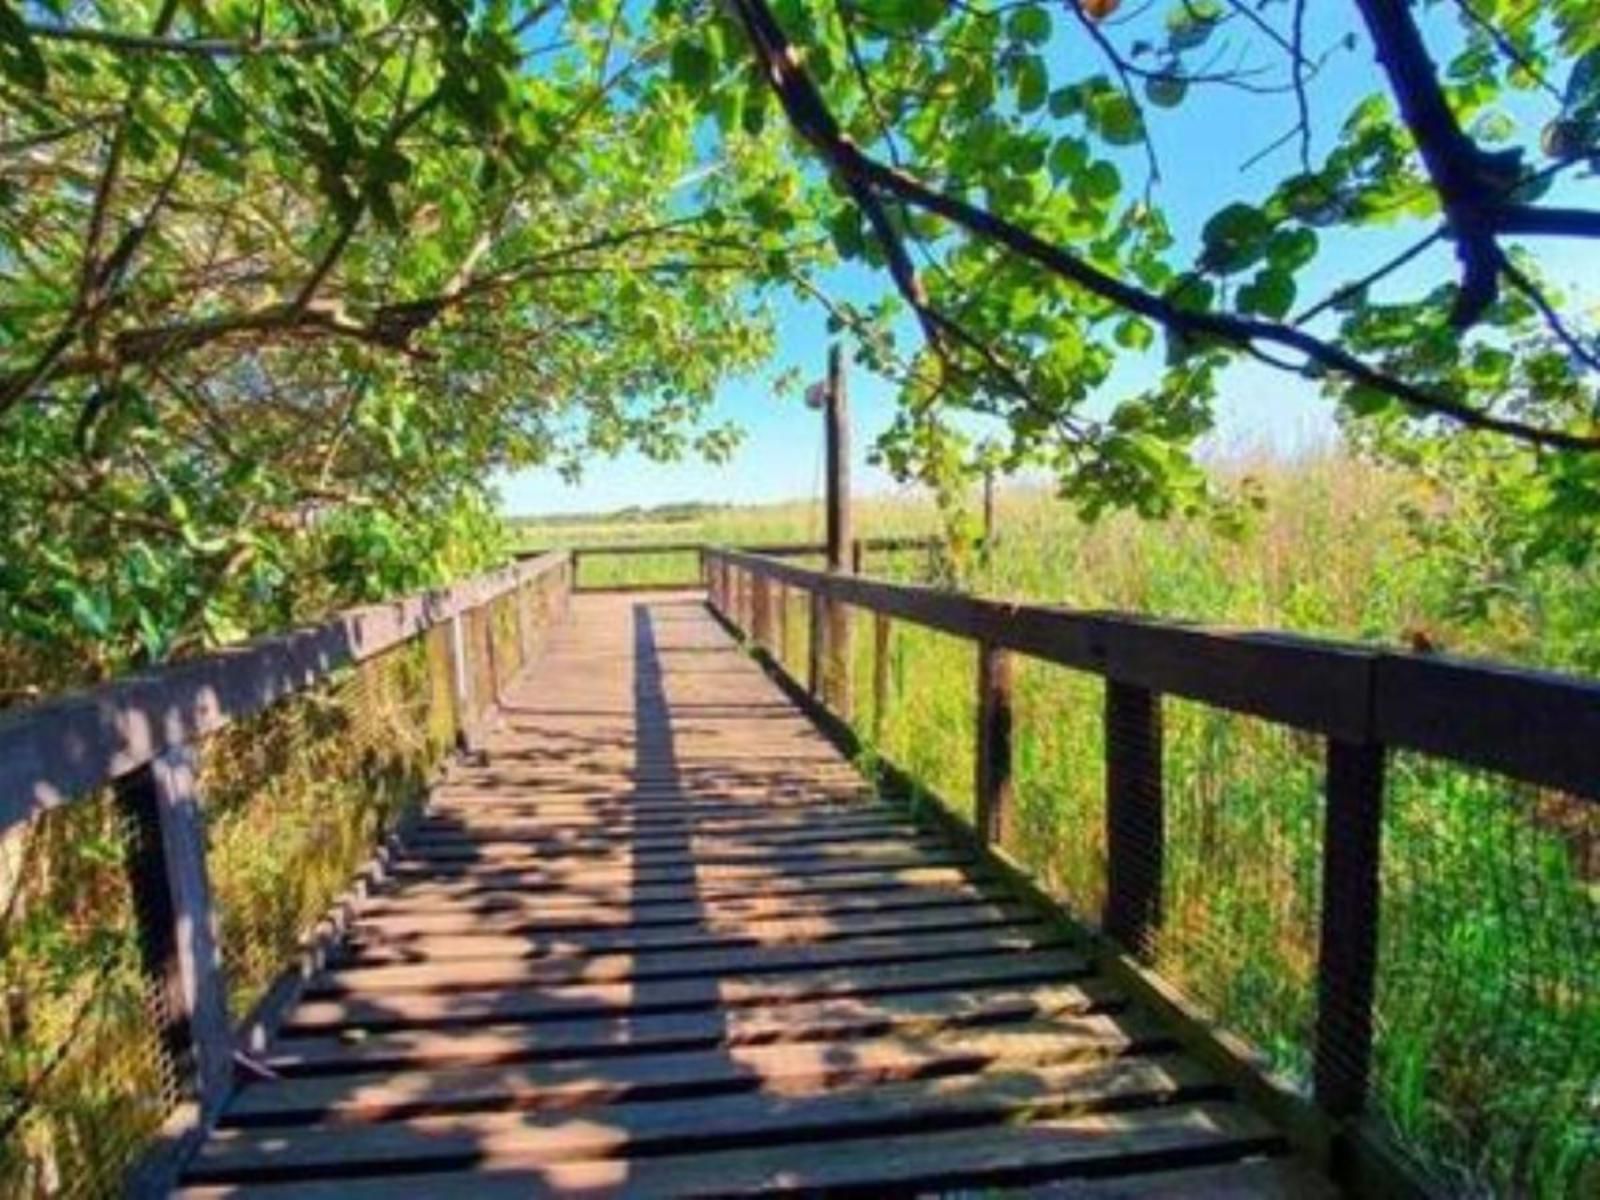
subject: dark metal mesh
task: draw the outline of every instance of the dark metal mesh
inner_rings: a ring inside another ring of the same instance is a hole
[[[899,622],[892,629],[888,662],[888,698],[881,726],[879,752],[969,820],[973,816],[976,730],[976,647],[970,641]]]
[[[1106,900],[1105,774],[1101,715],[1103,684],[1099,678],[1019,656],[1013,664],[1013,780],[1016,815],[1012,836],[1003,846],[1079,919],[1092,927],[1099,924]]]
[[[304,938],[372,853],[382,832],[420,800],[451,739],[452,715],[447,693],[438,686],[443,664],[439,630],[337,674],[327,684],[285,701],[206,740],[200,759],[212,889],[219,916],[223,962],[234,1016],[246,1014],[293,957]]]
[[[810,611],[810,593],[795,587],[784,588],[784,597],[778,601],[779,611],[776,636],[782,646],[781,661],[791,677],[804,682],[810,653],[811,630]]]
[[[1320,908],[1324,745],[1322,739],[1272,724],[1168,697],[1163,701],[1165,798],[1164,861],[1161,878],[1161,918],[1151,957],[1154,969],[1204,1008],[1266,1053],[1272,1067],[1301,1087],[1308,1081],[1314,1036]]]
[[[643,587],[696,587],[699,583],[699,553],[697,549],[659,551],[650,553],[624,552],[607,553],[604,548],[591,548],[580,556],[578,587],[588,589]]]
[[[127,868],[137,831],[108,788],[0,835],[0,1194],[7,1196],[107,1196],[119,1192],[122,1175],[181,1100],[178,1065],[164,1043],[161,991],[144,970]]]
[[[471,718],[475,720],[493,701],[496,693],[496,666],[489,608],[482,607],[463,614],[461,618]]]
[[[1384,819],[1374,1107],[1403,1144],[1459,1194],[1505,1194],[1550,1197],[1600,1196],[1600,804],[1410,755],[1395,755],[1390,765]]]

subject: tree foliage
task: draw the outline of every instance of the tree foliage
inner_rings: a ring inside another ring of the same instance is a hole
[[[1012,463],[1047,462],[1086,510],[1130,504],[1155,515],[1196,501],[1207,486],[1187,451],[1210,427],[1225,369],[1246,356],[1319,382],[1352,419],[1400,420],[1412,441],[1458,441],[1464,432],[1504,435],[1594,503],[1599,348],[1590,317],[1567,311],[1540,269],[1570,242],[1600,237],[1600,212],[1570,204],[1600,159],[1600,10],[1589,0],[1536,5],[1458,0],[1412,5],[1356,0],[1336,29],[1309,21],[1307,3],[1184,0],[1117,11],[1117,3],[906,3],[734,0],[724,6],[797,132],[825,169],[815,200],[841,255],[884,267],[921,327],[923,345],[906,366],[901,419],[886,449],[894,466],[938,482],[973,456],[953,411],[1003,417]],[[1208,179],[1168,178],[1160,149],[1166,121],[1180,129],[1221,92],[1240,136],[1217,129]],[[1340,61],[1375,63],[1369,92],[1350,101],[1318,89]],[[1184,209],[1215,195],[1214,211],[1190,233],[1174,221],[1173,189],[1184,189]],[[1143,385],[1105,405],[1125,362],[1146,355]],[[1374,247],[1389,247],[1368,270],[1335,279]],[[1244,162],[1240,185],[1217,182]],[[749,71],[747,59],[728,59],[728,72]]]
[[[1353,0],[1341,22],[1301,0],[959,0],[43,0],[0,8],[0,537],[0,594],[8,645],[61,646],[107,670],[443,576],[498,552],[486,481],[496,469],[542,464],[575,471],[594,452],[728,453],[736,434],[703,422],[715,383],[764,360],[772,332],[762,300],[778,285],[823,304],[869,365],[900,381],[899,415],[879,449],[892,469],[956,495],[979,460],[1047,467],[1087,513],[1124,505],[1155,516],[1206,504],[1212,486],[1192,456],[1241,360],[1315,380],[1371,451],[1471,479],[1522,517],[1520,553],[1580,557],[1592,546],[1600,476],[1594,321],[1555,287],[1564,246],[1600,235],[1600,216],[1582,204],[1600,148],[1600,16],[1594,0],[1439,0],[1409,5]],[[1217,129],[1206,179],[1181,178],[1163,149],[1203,124],[1220,96],[1237,128]],[[829,294],[840,262],[884,272],[884,300]],[[1348,63],[1369,79],[1351,93]]]
[[[717,379],[762,360],[769,341],[757,291],[783,269],[789,243],[749,220],[742,199],[773,194],[774,141],[735,130],[712,146],[697,139],[698,101],[678,65],[694,31],[683,13],[632,19],[611,3],[480,4],[454,0],[225,1],[6,6],[0,26],[0,268],[6,273],[0,319],[0,597],[8,634],[90,648],[102,668],[166,655],[345,602],[435,580],[497,552],[485,483],[492,470],[542,463],[574,471],[588,454],[634,447],[656,456],[730,450],[733,433],[702,422]]]

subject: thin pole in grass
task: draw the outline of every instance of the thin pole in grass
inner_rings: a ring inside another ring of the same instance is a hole
[[[842,347],[836,343],[830,347],[826,385],[824,390],[827,478],[827,570],[835,575],[846,572],[848,565],[847,554],[853,542],[849,464],[850,443],[847,387]],[[825,702],[837,714],[848,719],[851,709],[851,621],[848,607],[828,600],[823,609],[824,640],[823,681]]]

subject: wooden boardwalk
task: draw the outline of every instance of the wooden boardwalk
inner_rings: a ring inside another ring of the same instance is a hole
[[[896,809],[873,799],[855,772],[691,596],[583,595],[532,674],[510,692],[482,764],[453,769],[383,889],[363,904],[341,957],[311,983],[266,1060],[277,1076],[243,1086],[188,1170],[184,1194],[355,1197],[698,1195],[817,1192],[874,1196],[1017,1187],[1071,1197],[1328,1195],[1326,1185],[1289,1156],[1280,1133],[1178,1050],[1172,1037],[1096,974],[1081,950],[948,844],[917,831]]]

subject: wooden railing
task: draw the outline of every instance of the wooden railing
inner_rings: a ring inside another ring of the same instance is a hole
[[[850,663],[829,632],[849,625],[835,609],[870,614],[873,626],[872,714],[881,722],[886,704],[885,658],[891,622],[904,622],[974,643],[978,695],[972,836],[989,851],[999,846],[1012,819],[1013,655],[1096,675],[1103,680],[1106,889],[1098,932],[1138,962],[1162,913],[1163,807],[1162,696],[1181,697],[1325,738],[1322,863],[1310,1117],[1331,1119],[1319,1130],[1358,1129],[1372,1079],[1374,991],[1380,919],[1380,850],[1386,767],[1391,751],[1406,750],[1484,769],[1592,804],[1600,792],[1600,686],[1591,680],[1435,655],[1410,654],[1281,634],[1203,627],[1116,614],[1012,603],[802,567],[738,550],[707,549],[703,561],[709,600],[715,611],[785,675],[773,611],[786,623],[793,593],[808,597],[811,616],[807,678],[787,682],[842,722],[851,717]]]
[[[571,556],[575,592],[695,588],[701,584],[700,556],[707,544],[694,541],[638,543],[625,542],[577,544],[563,549]],[[585,583],[582,570],[583,563],[642,557],[669,557],[681,560],[682,572],[640,583],[632,582]],[[944,544],[943,539],[933,536],[881,536],[855,539],[850,545],[851,560],[856,574],[862,573],[868,556],[873,554],[936,550]],[[825,555],[826,544],[818,542],[775,542],[739,545],[740,552],[775,558],[799,558]]]
[[[183,1106],[167,1116],[171,1163],[220,1109],[233,1083],[236,1053],[261,1040],[263,1023],[290,1007],[306,965],[285,961],[282,979],[242,1022],[231,1015],[208,873],[205,800],[197,783],[208,741],[235,723],[250,721],[360,665],[426,638],[442,639],[444,653],[428,661],[427,671],[446,671],[450,677],[427,683],[446,694],[456,743],[469,750],[508,673],[529,659],[537,614],[552,620],[564,612],[572,578],[571,556],[558,550],[443,590],[346,611],[321,625],[243,644],[20,711],[0,722],[0,843],[20,847],[0,877],[18,881],[30,843],[15,840],[57,809],[112,788],[112,805],[127,824],[127,880],[145,975],[160,999]],[[163,1165],[156,1164],[152,1186],[159,1190]],[[8,1133],[21,1119],[7,1114]]]

